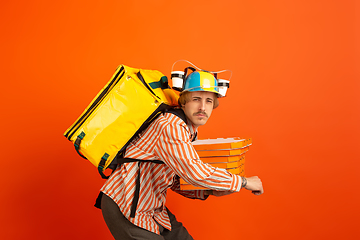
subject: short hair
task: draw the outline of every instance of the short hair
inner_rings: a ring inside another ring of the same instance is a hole
[[[181,92],[178,100],[178,103],[180,106],[181,107],[191,100],[190,97],[190,93],[192,92],[186,91],[185,92]],[[214,93],[215,97],[213,103],[213,109],[217,108],[219,105],[219,103],[218,98],[216,93]]]

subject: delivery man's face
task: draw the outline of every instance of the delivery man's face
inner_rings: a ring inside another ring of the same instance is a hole
[[[213,108],[214,100],[216,97],[215,93],[211,92],[195,91],[197,92],[190,92],[190,96],[189,100],[186,104],[182,106],[183,111],[184,111],[186,116],[193,124],[196,127],[203,125],[206,123],[212,112]]]

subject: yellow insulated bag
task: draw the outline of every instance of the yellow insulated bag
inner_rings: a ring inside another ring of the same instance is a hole
[[[173,106],[177,106],[178,95],[169,87],[167,77],[157,70],[151,70],[137,69],[120,65],[110,80],[75,122],[65,131],[64,136],[74,144],[76,151],[83,157],[87,159],[98,168],[99,172],[103,178],[107,178],[103,172],[112,162],[118,153],[122,153],[133,138],[146,128],[149,124],[157,115]]]

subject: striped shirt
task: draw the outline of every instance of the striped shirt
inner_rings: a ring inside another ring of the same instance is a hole
[[[105,194],[111,198],[116,202],[124,216],[135,225],[160,235],[158,224],[157,226],[156,222],[160,224],[165,228],[171,230],[171,224],[165,207],[167,191],[168,188],[186,197],[196,199],[207,199],[204,190],[180,191],[179,176],[194,186],[201,186],[210,189],[224,191],[228,190],[238,192],[241,187],[241,177],[232,174],[221,168],[215,168],[202,162],[193,146],[192,147],[191,141],[197,130],[192,124],[186,124],[182,119],[171,113],[165,113],[152,122],[147,129],[129,144],[124,157],[142,160],[161,160],[166,164],[159,164],[143,161],[139,166],[137,162],[126,163],[119,166],[105,183],[101,190]],[[135,218],[130,217],[131,209],[139,167],[140,167],[140,192]]]

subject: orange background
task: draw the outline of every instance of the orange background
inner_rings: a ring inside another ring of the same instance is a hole
[[[220,198],[213,197],[205,201],[188,200],[169,191],[168,206],[185,225],[196,239],[359,239],[359,168],[360,100],[359,96],[360,14],[358,1],[300,0],[249,1],[237,0],[170,1],[166,0],[126,1],[35,1],[2,1],[0,10],[1,40],[1,150],[2,156],[0,218],[1,224],[0,239],[111,239],[100,212],[92,206],[103,181],[93,166],[78,156],[73,147],[62,135],[109,79],[119,64],[125,64],[132,67],[159,70],[169,77],[172,64],[179,59],[187,59],[203,69],[213,70],[232,69],[233,75],[227,97],[220,100],[220,107],[214,111],[207,125],[200,129],[200,138],[232,137],[237,136],[253,138],[253,145],[247,155],[246,172],[248,176],[257,175],[263,180],[265,195],[255,196],[246,191]]]

